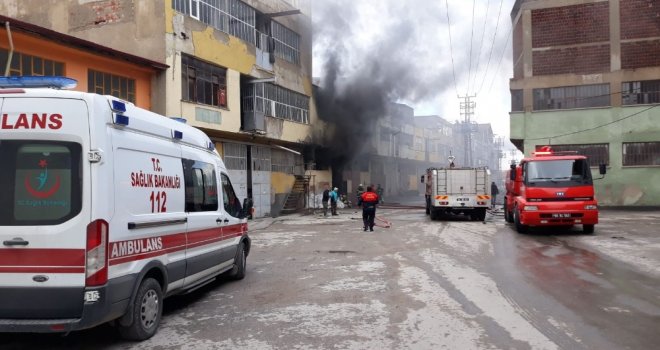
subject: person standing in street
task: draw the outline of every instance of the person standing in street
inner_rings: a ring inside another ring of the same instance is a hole
[[[373,187],[369,186],[366,191],[360,196],[358,200],[358,204],[362,207],[363,212],[363,216],[364,232],[369,228],[370,231],[373,231],[374,224],[376,211],[376,207],[379,201],[379,196],[373,191]]]
[[[379,198],[379,204],[382,204],[383,202],[383,193],[384,189],[382,188],[380,184],[378,184],[376,190],[376,192]]]
[[[499,190],[495,182],[492,182],[491,185],[491,207],[494,208],[496,203],[496,197],[499,193]]]
[[[330,199],[330,192],[329,187],[330,186],[326,185],[322,195],[323,217],[327,217],[328,203],[328,202]]]
[[[331,212],[332,216],[334,216],[338,215],[337,212],[338,191],[338,188],[336,187],[329,193],[331,205]]]

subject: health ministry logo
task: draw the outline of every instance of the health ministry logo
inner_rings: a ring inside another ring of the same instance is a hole
[[[49,181],[48,166],[46,159],[41,159],[38,164],[42,170],[39,175],[32,178],[36,180],[37,188],[35,189],[32,185],[31,177],[29,173],[25,176],[24,183],[26,189],[30,195],[36,198],[42,199],[46,199],[51,197],[59,190],[61,183],[60,176],[55,176],[55,182],[49,189],[44,189]]]

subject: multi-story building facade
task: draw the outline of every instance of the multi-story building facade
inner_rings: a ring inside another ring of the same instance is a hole
[[[311,18],[311,3],[307,0],[134,0],[69,1],[15,0],[0,0],[0,13],[6,14],[10,23],[14,19],[53,33],[107,48],[111,52],[141,59],[142,70],[117,69],[115,63],[126,61],[124,56],[112,56],[104,61],[78,54],[52,57],[52,52],[37,45],[24,44],[28,53],[52,60],[58,58],[65,66],[64,75],[74,75],[82,88],[91,91],[115,94],[115,90],[92,89],[100,79],[118,79],[135,85],[136,97],[132,100],[124,95],[117,96],[166,116],[183,118],[190,124],[204,130],[214,141],[230,172],[239,196],[253,198],[257,216],[278,215],[299,176],[312,174],[320,182],[329,182],[329,171],[306,171],[304,155],[306,147],[314,142],[313,124],[321,131],[312,99]],[[73,61],[87,62],[92,68],[79,70]],[[55,38],[55,45],[62,43]]]
[[[573,150],[589,156],[593,170],[601,163],[608,164],[608,173],[605,178],[594,182],[600,204],[615,206],[660,206],[660,122],[660,108],[656,108],[660,102],[660,0],[517,0],[512,11],[514,76],[510,83],[512,101],[511,116],[511,141],[527,155],[540,146],[551,144],[555,150]]]

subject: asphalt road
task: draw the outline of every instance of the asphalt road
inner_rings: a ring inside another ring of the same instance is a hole
[[[656,272],[660,246],[657,241],[638,247],[660,222],[659,214],[633,216],[617,213],[605,213],[595,235],[584,236],[578,230],[542,231],[520,236],[499,217],[489,216],[486,223],[458,219],[445,222],[431,222],[422,210],[382,209],[377,215],[393,222],[391,228],[376,228],[376,232],[362,232],[357,213],[345,210],[339,217],[296,216],[251,233],[254,245],[248,260],[248,274],[244,280],[236,282],[220,281],[191,294],[166,300],[163,321],[155,337],[140,344],[120,341],[112,327],[104,326],[66,336],[8,334],[0,335],[0,349],[258,349],[656,349],[660,341],[660,277]]]

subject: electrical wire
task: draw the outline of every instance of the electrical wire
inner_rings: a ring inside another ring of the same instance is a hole
[[[503,4],[503,0],[501,0],[500,3],[497,20],[492,42],[488,60],[487,63],[486,70],[484,74],[482,82],[478,91],[477,94],[480,93],[483,88],[488,72],[489,66],[492,56],[494,49],[495,42],[500,20],[502,9]]]
[[[502,54],[499,61],[498,66],[494,73],[489,89],[489,93],[492,89],[493,85],[501,66],[502,61],[506,51],[506,49],[511,38],[511,35],[513,27],[512,25],[509,31],[509,32],[506,37],[507,37],[507,40],[502,51]],[[518,62],[515,62],[517,63],[513,65],[515,69],[515,66]]]
[[[484,41],[487,22],[489,10],[490,0],[488,0],[487,3],[486,14],[485,12],[484,22],[481,41],[478,52],[477,59],[477,65],[475,71],[473,84],[476,89],[476,87],[478,78],[477,72],[479,71],[482,50]],[[475,94],[476,96],[477,92],[475,88]],[[499,15],[498,17],[498,23],[499,21]]]
[[[466,91],[466,96],[469,95],[470,85],[471,76],[472,72],[472,56],[473,42],[474,26],[475,10],[476,4],[476,0],[473,0],[472,18],[470,46],[469,66],[468,83]]]
[[[451,24],[450,20],[449,11],[448,0],[445,0],[446,7],[447,23],[449,39],[450,51],[452,67],[454,86],[457,97],[459,96],[456,79],[455,68],[454,60],[453,55],[452,41],[451,32]]]
[[[549,136],[536,138],[530,138],[525,140],[533,141],[542,140],[548,140],[577,134],[594,130],[610,125],[626,120],[660,106],[660,104],[657,104],[650,107],[632,114],[626,116],[607,123],[606,123],[589,128],[568,133],[553,136]]]

